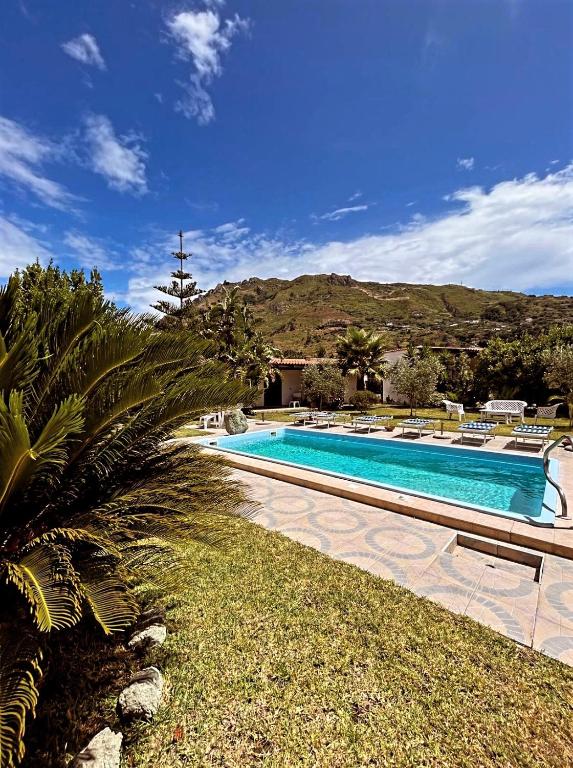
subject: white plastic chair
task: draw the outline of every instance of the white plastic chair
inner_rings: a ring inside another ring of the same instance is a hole
[[[558,408],[563,404],[561,403],[557,403],[551,406],[541,406],[536,408],[535,418],[534,423],[537,424],[537,418],[548,419],[555,419],[556,417]]]
[[[445,399],[441,401],[445,405],[447,414],[450,414],[449,418],[451,419],[451,414],[457,414],[459,422],[461,422],[464,415],[464,408],[463,404],[453,402]]]

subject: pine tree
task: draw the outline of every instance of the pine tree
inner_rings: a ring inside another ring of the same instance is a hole
[[[151,306],[165,315],[162,322],[178,320],[181,326],[186,326],[194,313],[193,298],[201,294],[201,290],[197,288],[197,283],[193,281],[191,273],[184,270],[184,264],[193,254],[183,252],[183,231],[178,232],[180,243],[180,248],[178,252],[172,252],[172,257],[179,261],[179,268],[171,273],[172,281],[170,285],[155,285],[155,289],[175,299],[173,302],[164,298]]]

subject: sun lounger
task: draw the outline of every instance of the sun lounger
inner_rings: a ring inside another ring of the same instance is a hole
[[[477,436],[478,435],[483,436],[483,444],[485,444],[488,437],[495,437],[493,430],[497,427],[497,422],[475,421],[466,422],[458,426],[458,430],[457,431],[461,433],[460,443],[463,443],[463,439],[466,434]]]
[[[361,428],[367,428],[369,434],[372,428],[382,427],[385,424],[392,420],[392,416],[373,416],[361,416],[355,417],[352,421],[353,430],[356,431]]]
[[[532,440],[541,441],[541,447],[544,448],[545,444],[553,430],[553,426],[529,425],[522,424],[514,428],[511,434],[514,439],[517,447],[520,436],[524,442],[527,440]]]
[[[314,423],[316,412],[299,412],[294,415],[293,420],[294,425],[303,423],[301,424],[304,426],[308,423]]]
[[[320,424],[326,424],[327,429],[336,422],[336,414],[331,412],[317,412],[313,414],[317,426]]]
[[[419,437],[422,437],[423,430],[433,433],[435,432],[435,420],[430,419],[410,418],[397,425],[402,428],[402,436],[404,436],[405,431],[412,432],[418,431]]]

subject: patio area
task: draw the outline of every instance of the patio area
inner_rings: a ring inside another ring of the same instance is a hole
[[[235,469],[236,476],[249,487],[252,497],[261,504],[261,511],[255,519],[256,524],[281,533],[332,558],[354,565],[384,579],[390,579],[420,595],[438,603],[453,612],[467,616],[526,646],[573,665],[573,562],[560,557],[474,538],[481,550],[459,545],[458,530],[249,472]]]

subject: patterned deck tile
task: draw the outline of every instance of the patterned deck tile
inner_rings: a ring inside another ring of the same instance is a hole
[[[485,596],[508,607],[528,612],[534,616],[537,609],[539,594],[539,584],[531,579],[524,579],[497,568],[486,567],[478,586],[478,591]]]
[[[573,632],[573,579],[570,581],[550,581],[548,584],[543,578],[541,586],[538,607],[538,614],[543,618],[567,627]]]
[[[536,621],[533,642],[534,648],[567,664],[573,665],[573,628],[564,626],[549,620],[538,615]]]
[[[486,594],[476,591],[473,595],[465,611],[465,615],[470,617],[502,634],[525,645],[531,646],[536,612],[520,610],[514,606],[506,604],[492,598]]]
[[[412,525],[406,526],[399,524],[391,517],[386,521],[359,534],[355,540],[355,544],[360,540],[361,546],[367,551],[383,556],[399,560],[406,567],[420,567],[429,565],[446,544],[452,537],[452,533],[445,529],[438,529],[431,532],[426,529],[421,529]]]
[[[418,595],[429,599],[441,605],[452,612],[463,614],[468,606],[472,595],[472,589],[463,586],[441,576],[437,576],[426,571],[408,587]]]
[[[427,573],[438,579],[443,578],[459,586],[472,592],[476,589],[485,569],[485,564],[463,561],[447,553],[440,553],[427,569]]]
[[[361,568],[375,575],[385,579],[391,580],[401,585],[405,585],[411,577],[411,572],[400,563],[390,558],[382,557],[374,553],[368,552],[358,549],[352,549],[352,542],[348,542],[348,548],[341,548],[341,551],[328,553],[334,558]]]

